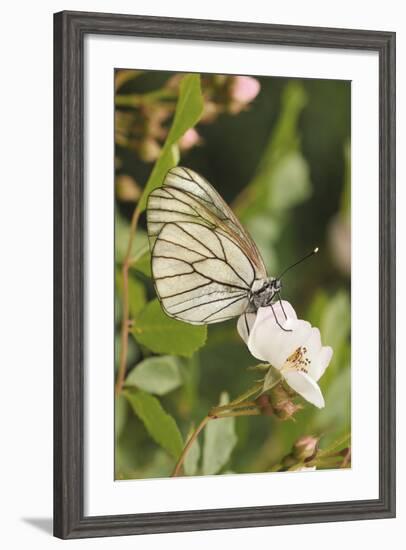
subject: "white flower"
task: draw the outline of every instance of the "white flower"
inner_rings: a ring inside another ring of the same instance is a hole
[[[291,388],[309,402],[319,408],[323,408],[325,403],[319,386],[317,382],[323,374],[330,362],[333,352],[332,348],[321,344],[320,331],[308,322],[298,319],[293,307],[287,301],[282,301],[267,307],[259,308],[256,314],[252,313],[240,316],[237,326],[240,335],[246,343],[252,355],[258,359],[267,362],[277,369]]]

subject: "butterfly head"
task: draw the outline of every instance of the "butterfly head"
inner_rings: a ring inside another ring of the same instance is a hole
[[[315,248],[312,252],[308,254],[287,268],[277,277],[270,277],[266,279],[255,280],[250,290],[249,296],[249,300],[252,306],[256,309],[268,306],[272,303],[275,297],[280,299],[280,293],[282,286],[281,280],[285,273],[305,260],[317,253],[319,249]]]
[[[276,294],[281,291],[282,285],[280,278],[269,277],[271,278],[260,280],[256,280],[251,288],[250,297],[250,301],[252,305],[256,308],[269,306],[272,302]]]

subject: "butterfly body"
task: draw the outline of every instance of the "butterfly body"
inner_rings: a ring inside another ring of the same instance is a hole
[[[255,311],[260,307],[265,307],[270,305],[281,290],[282,285],[280,279],[272,277],[270,277],[264,280],[255,281],[250,291],[249,298],[250,303],[253,307]]]
[[[254,242],[225,202],[213,187],[201,176],[189,169],[182,167],[177,167],[169,170],[161,187],[152,191],[148,197],[147,212],[147,222],[151,253],[151,268],[157,295],[165,312],[172,317],[193,324],[207,324],[223,321],[270,304],[280,290],[280,280],[268,276],[261,256]]]

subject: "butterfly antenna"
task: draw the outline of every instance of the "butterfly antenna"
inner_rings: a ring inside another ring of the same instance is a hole
[[[299,260],[287,268],[279,275],[278,279],[281,279],[284,274],[291,269],[301,263],[308,258],[318,253],[319,249],[317,246],[313,251],[309,253]]]

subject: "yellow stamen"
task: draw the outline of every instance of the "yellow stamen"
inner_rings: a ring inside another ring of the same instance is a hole
[[[288,357],[282,369],[283,370],[295,370],[301,372],[308,373],[308,367],[310,364],[310,360],[306,356],[307,352],[307,348],[300,346]]]

